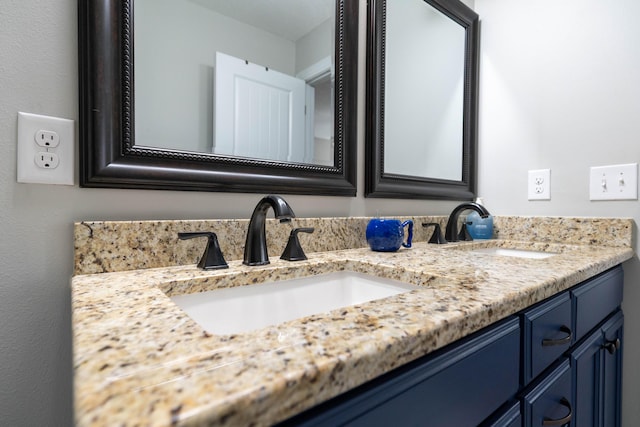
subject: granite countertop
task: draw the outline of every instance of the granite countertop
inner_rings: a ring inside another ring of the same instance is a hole
[[[420,243],[394,253],[377,253],[365,248],[309,253],[306,261],[288,262],[272,257],[270,266],[248,267],[231,260],[229,269],[205,272],[192,265],[74,276],[72,286],[75,403],[76,423],[80,425],[232,425],[272,425],[510,315],[633,257],[632,248],[490,240],[459,244],[435,245]],[[233,335],[214,335],[204,331],[166,296],[331,272],[343,270],[355,271],[417,284],[420,289],[375,301],[315,315],[250,332]],[[490,255],[464,250],[473,246],[497,246],[557,252],[552,258],[528,259]]]

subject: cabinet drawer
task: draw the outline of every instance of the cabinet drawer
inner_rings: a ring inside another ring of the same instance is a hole
[[[523,373],[524,379],[523,383],[526,384],[533,379],[570,348],[573,340],[571,327],[572,323],[571,299],[569,293],[565,292],[529,310],[525,311],[523,315],[524,345],[524,366]]]
[[[565,358],[548,374],[540,379],[534,387],[529,392],[525,394],[523,401],[523,416],[526,426],[558,425],[564,425],[569,423],[573,416],[573,410],[571,400],[571,371],[569,360]]]
[[[588,281],[571,291],[573,299],[575,318],[575,327],[576,341],[581,339],[593,328],[611,313],[617,309],[621,304],[623,296],[623,271],[621,265]]]
[[[506,401],[514,397],[519,387],[520,331],[518,319],[513,318],[508,321],[452,346],[432,357],[427,356],[333,400],[284,425],[309,426],[354,426],[427,425],[431,427],[448,426],[478,425]]]

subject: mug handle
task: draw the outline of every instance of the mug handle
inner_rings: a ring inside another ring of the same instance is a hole
[[[403,228],[404,227],[408,225],[408,232],[407,243],[402,243],[402,246],[407,248],[411,248],[412,241],[413,235],[413,225],[414,225],[412,220],[407,220],[402,223]]]

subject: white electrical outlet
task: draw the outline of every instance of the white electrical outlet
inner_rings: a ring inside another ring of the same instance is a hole
[[[60,141],[59,136],[56,131],[44,130],[38,130],[35,135],[35,141],[39,146],[47,148],[54,148],[58,146]]]
[[[591,167],[590,172],[590,200],[638,200],[637,186],[638,176],[638,163],[632,164],[627,164],[595,167]]]
[[[39,152],[35,157],[35,162],[38,167],[45,169],[54,169],[58,167],[60,161],[58,155],[54,153],[48,152]]]
[[[528,200],[551,200],[550,189],[550,169],[543,169],[541,170],[532,170],[528,171]]]
[[[17,182],[26,183],[53,184],[74,185],[74,154],[75,140],[74,121],[61,118],[18,112]]]

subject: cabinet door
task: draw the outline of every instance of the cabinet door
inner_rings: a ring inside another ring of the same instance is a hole
[[[620,426],[621,421],[620,414],[621,393],[622,347],[623,316],[620,310],[616,314],[590,335],[571,353],[571,357],[573,368],[573,382],[575,426],[584,427],[613,427]]]
[[[603,350],[603,367],[604,371],[602,377],[602,425],[607,427],[611,426],[615,427],[621,425],[621,395],[622,361],[623,323],[623,316],[620,311],[602,327],[604,337]]]
[[[289,420],[281,425],[312,426],[358,426],[367,427],[400,425],[405,426],[427,426],[431,427],[476,426],[499,408],[502,404],[516,395],[519,386],[520,332],[518,318],[512,318],[507,321],[453,345],[436,354],[416,361]]]
[[[599,390],[601,382],[600,376],[601,370],[601,358],[602,354],[601,349],[603,341],[601,331],[598,329],[593,333],[572,352],[570,357],[573,368],[573,375],[574,411],[574,426],[587,427],[594,427],[600,425],[598,421],[599,413]]]
[[[594,278],[589,280],[578,286],[571,291],[574,303],[575,323],[575,343],[579,340],[617,309],[621,305],[623,297],[623,271],[621,266],[618,266]]]
[[[539,379],[530,391],[525,394],[523,401],[523,409],[524,423],[525,427],[554,426],[559,426],[568,425],[571,421],[573,417],[573,408],[571,392],[571,368],[568,359],[564,359],[558,364],[554,366],[550,372]]]
[[[412,372],[397,395],[394,390],[386,402],[355,419],[347,425],[365,427],[398,425],[415,426],[427,425],[431,427],[441,426],[476,425],[517,392],[518,386],[519,354],[519,329],[515,322],[512,326],[495,337],[490,334],[483,334],[483,338],[472,343],[470,347],[463,346]],[[420,382],[412,385],[414,378],[425,378]]]

